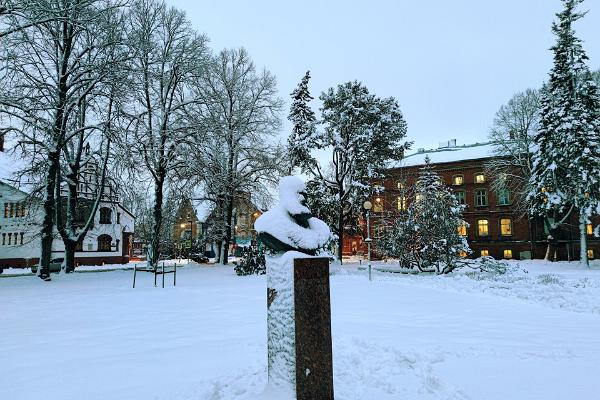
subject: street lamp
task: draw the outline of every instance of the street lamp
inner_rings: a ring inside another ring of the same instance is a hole
[[[371,244],[372,240],[370,236],[370,211],[372,207],[372,203],[368,200],[363,203],[363,207],[366,211],[367,231],[367,237],[364,242],[367,242],[368,250],[368,267],[369,279],[371,282],[372,278],[372,274],[371,255]]]

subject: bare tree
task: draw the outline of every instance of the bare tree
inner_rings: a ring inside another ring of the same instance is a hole
[[[153,233],[149,245],[148,263],[152,268],[156,267],[159,255],[160,234],[163,227],[163,208],[165,184],[177,170],[185,165],[182,155],[185,153],[184,146],[191,129],[186,123],[185,109],[197,100],[189,89],[191,78],[201,72],[207,55],[206,38],[195,33],[183,12],[166,6],[163,2],[152,0],[137,0],[132,5],[129,17],[130,25],[128,33],[133,57],[131,68],[132,91],[127,112],[130,122],[128,133],[128,154],[131,158],[132,166],[150,173],[154,188],[153,221]]]
[[[107,13],[112,13],[122,5],[111,0],[42,0],[35,2],[35,7],[25,8],[21,11],[26,19],[41,21],[28,29],[18,29],[19,20],[8,18],[8,29],[16,30],[5,38],[7,45],[2,55],[5,61],[6,69],[3,78],[7,90],[0,94],[0,115],[6,123],[5,131],[16,133],[22,145],[29,146],[45,162],[40,264],[38,275],[44,279],[49,279],[49,267],[55,224],[57,179],[59,175],[61,151],[70,140],[82,132],[102,128],[106,122],[92,119],[83,126],[74,127],[73,122],[82,100],[96,89],[108,75],[110,70],[102,54],[115,43],[109,38],[101,34],[97,41],[89,42],[90,35],[98,35],[97,27],[105,21]]]
[[[515,95],[497,111],[489,135],[494,147],[494,158],[485,165],[493,178],[492,187],[497,191],[508,190],[516,210],[523,216],[528,215],[529,209],[526,198],[529,191],[529,180],[532,168],[531,161],[533,140],[538,128],[540,107],[539,92],[533,89],[528,89]]]
[[[285,168],[284,163],[280,161],[285,151],[273,142],[281,123],[280,112],[282,108],[282,101],[278,97],[275,77],[265,70],[257,74],[255,66],[244,48],[237,50],[223,50],[211,60],[210,65],[196,82],[194,89],[201,101],[190,118],[197,120],[198,129],[203,130],[202,141],[195,144],[199,158],[194,162],[197,169],[201,171],[205,195],[202,199],[214,202],[216,210],[222,220],[222,235],[219,252],[221,263],[227,264],[229,246],[232,240],[233,227],[232,222],[234,209],[237,199],[251,193],[254,199],[268,197],[267,186],[275,183]]]

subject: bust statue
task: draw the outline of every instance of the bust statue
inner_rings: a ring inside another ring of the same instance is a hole
[[[279,186],[279,203],[273,208],[261,215],[255,222],[255,228],[258,233],[258,239],[267,247],[275,252],[297,251],[314,256],[317,250],[324,247],[330,237],[329,227],[321,220],[312,216],[306,204],[305,191],[305,184],[300,178],[293,176],[287,176],[280,179]]]

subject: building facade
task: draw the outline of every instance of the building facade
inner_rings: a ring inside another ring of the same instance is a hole
[[[372,236],[376,242],[378,236],[382,234],[385,226],[393,221],[400,213],[405,212],[412,200],[410,192],[425,161],[425,157],[429,157],[434,170],[445,184],[451,188],[460,203],[466,206],[462,216],[468,225],[460,228],[460,233],[466,237],[472,252],[471,257],[491,256],[497,259],[521,259],[544,258],[548,247],[548,232],[542,218],[529,218],[516,210],[514,194],[506,189],[499,191],[494,190],[492,183],[496,177],[488,175],[485,166],[493,156],[493,145],[489,143],[477,144],[457,147],[454,140],[434,150],[421,149],[416,153],[409,155],[398,164],[387,170],[384,179],[373,184],[379,186],[379,193],[372,197],[373,207],[371,213]],[[553,252],[552,257],[558,260],[575,260],[579,258],[579,234],[577,220],[577,215],[572,215],[553,238]],[[365,251],[362,237],[352,236],[344,244],[344,254],[353,254]],[[592,223],[587,226],[588,238],[588,256],[592,259],[598,256],[600,249],[600,242],[593,234]]]
[[[11,177],[23,164],[15,157],[0,151],[0,212],[0,267],[28,267],[38,262],[40,251],[40,231],[43,214],[40,200],[29,196],[26,185],[19,189]],[[99,265],[107,263],[127,263],[131,258],[135,218],[121,203],[111,184],[106,184],[104,194],[93,219],[93,224],[75,253],[75,262],[80,265]],[[78,216],[82,225],[88,217],[95,194],[94,180],[96,175],[93,170],[98,166],[91,162],[82,173],[78,196],[81,212]],[[52,259],[64,257],[64,246],[60,235],[55,230],[52,252]]]

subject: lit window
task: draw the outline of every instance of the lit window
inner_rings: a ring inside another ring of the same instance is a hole
[[[504,236],[511,236],[512,234],[512,223],[511,219],[507,218],[502,218],[500,221],[500,227],[501,235]]]
[[[480,183],[485,183],[485,175],[483,173],[479,173],[475,175],[475,183],[482,184]]]
[[[588,249],[587,252],[588,259],[592,259],[596,258],[594,256],[594,250],[592,249]]]
[[[506,259],[512,259],[513,257],[512,250],[510,249],[505,249],[503,252],[503,257]]]
[[[457,230],[459,235],[463,236],[467,236],[467,226],[463,224],[463,225],[458,226]]]
[[[463,185],[464,181],[464,176],[462,175],[454,175],[452,178],[452,185]]]
[[[397,188],[400,189],[400,190],[405,189],[405,183],[403,182],[398,182],[397,184]]]
[[[478,236],[488,236],[489,234],[489,223],[487,219],[481,219],[477,221],[478,229]]]
[[[383,210],[383,200],[379,197],[377,197],[373,205],[373,211],[376,212],[382,212]]]
[[[475,192],[475,205],[478,206],[486,206],[488,205],[488,201],[487,192],[485,189],[480,189]]]
[[[592,235],[593,233],[593,228],[592,224],[587,224],[586,227],[586,231],[587,235]]]
[[[397,200],[397,204],[398,210],[403,211],[407,210],[407,200],[406,196],[398,196]]]
[[[487,249],[482,249],[480,252],[480,256],[482,257],[489,256],[489,250]]]
[[[468,256],[467,252],[463,251],[462,250],[459,254],[460,257],[465,258]]]
[[[424,195],[422,194],[417,194],[415,197],[416,202],[419,202],[423,200],[424,199]]]
[[[457,201],[460,205],[466,205],[466,195],[465,191],[456,191],[455,194]]]
[[[510,191],[507,189],[501,189],[498,193],[498,204],[501,205],[509,205],[510,203]]]

